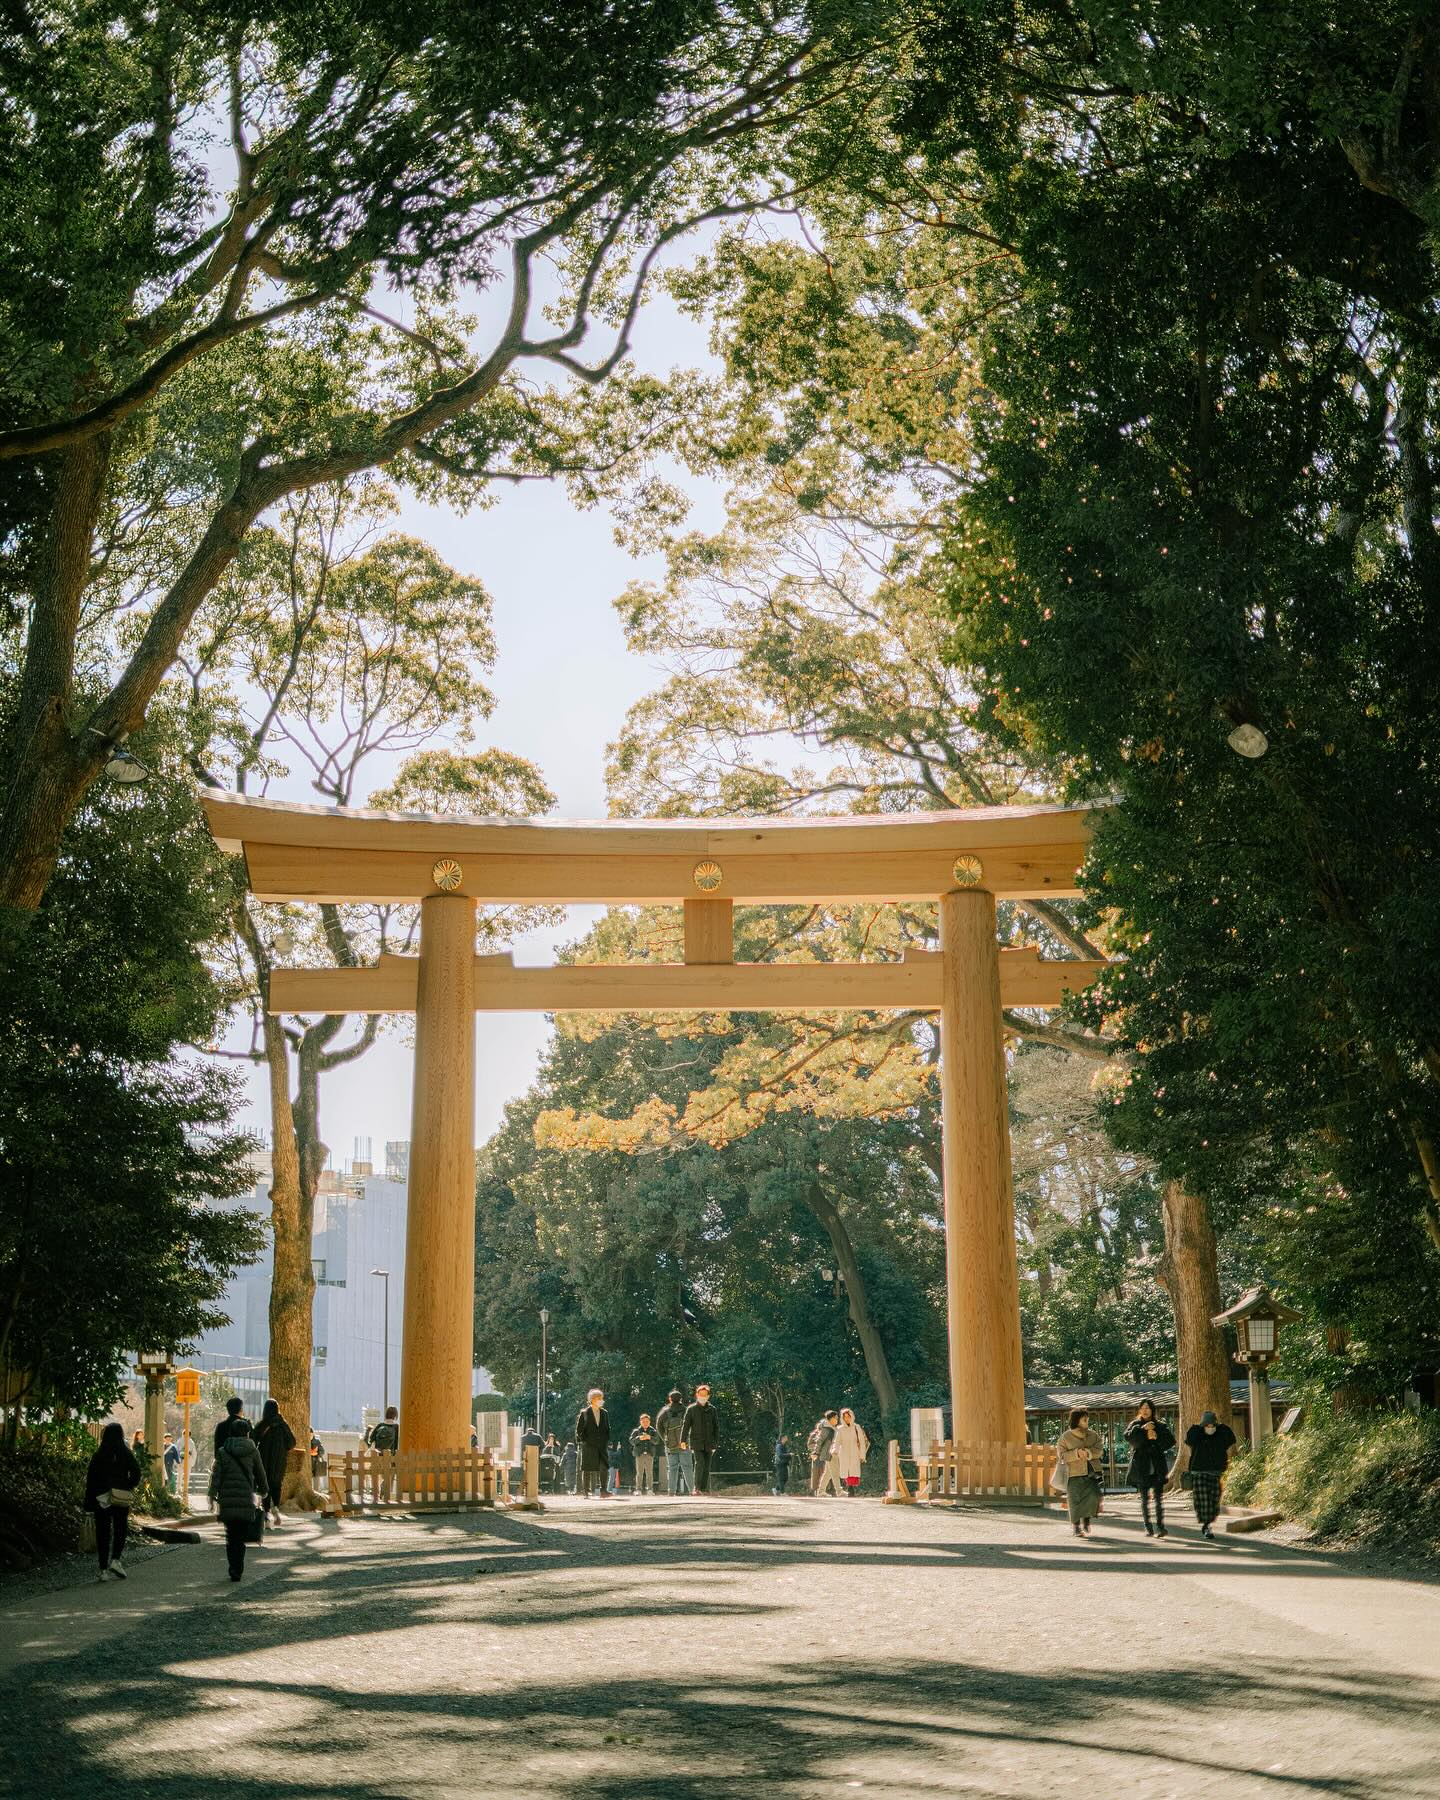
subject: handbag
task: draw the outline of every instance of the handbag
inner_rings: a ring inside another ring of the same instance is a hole
[[[133,1498],[133,1490],[120,1487],[112,1487],[103,1494],[97,1495],[97,1501],[100,1505],[127,1508],[131,1506]]]
[[[253,1544],[257,1545],[263,1543],[266,1519],[266,1515],[263,1508],[256,1506],[253,1510],[253,1515],[246,1528],[244,1541],[248,1544]]]

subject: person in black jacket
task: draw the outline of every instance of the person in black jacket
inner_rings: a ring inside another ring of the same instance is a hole
[[[1206,1410],[1199,1423],[1186,1432],[1187,1469],[1195,1515],[1204,1540],[1215,1542],[1212,1524],[1219,1511],[1223,1478],[1236,1437],[1230,1427],[1220,1424],[1215,1412]]]
[[[578,1413],[575,1430],[576,1443],[579,1449],[582,1493],[587,1497],[592,1493],[604,1496],[610,1428],[608,1417],[603,1405],[603,1391],[592,1387],[587,1397],[587,1404]]]
[[[277,1401],[273,1397],[266,1400],[259,1423],[254,1430],[253,1437],[266,1477],[273,1520],[279,1521],[280,1500],[289,1453],[296,1441],[293,1433],[281,1414]]]
[[[773,1464],[774,1476],[773,1491],[776,1496],[783,1496],[787,1490],[792,1454],[788,1436],[783,1433],[776,1438],[773,1453]]]
[[[695,1468],[695,1494],[708,1493],[711,1464],[718,1442],[718,1412],[710,1403],[710,1387],[700,1383],[696,1388],[696,1398],[686,1410],[683,1423],[682,1448],[688,1448],[693,1453]]]
[[[127,1536],[130,1501],[129,1495],[141,1482],[140,1464],[126,1443],[123,1424],[113,1421],[105,1426],[87,1469],[82,1509],[94,1513],[99,1582],[111,1576],[127,1578],[122,1559]]]
[[[1132,1450],[1127,1481],[1139,1491],[1146,1536],[1167,1537],[1162,1498],[1169,1473],[1168,1453],[1174,1446],[1174,1437],[1168,1426],[1158,1420],[1153,1402],[1146,1398],[1140,1404],[1135,1418],[1126,1428],[1125,1436]],[[1151,1502],[1153,1496],[1155,1518],[1152,1526]]]
[[[213,1447],[217,1451],[222,1443],[231,1435],[248,1435],[250,1430],[249,1421],[244,1421],[242,1431],[236,1423],[243,1420],[244,1402],[239,1396],[231,1396],[226,1403],[226,1416],[218,1422],[214,1430]]]

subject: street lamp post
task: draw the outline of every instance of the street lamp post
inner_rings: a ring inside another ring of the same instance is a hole
[[[544,1421],[545,1399],[548,1382],[547,1353],[547,1332],[549,1316],[548,1308],[541,1308],[539,1314],[541,1325],[541,1353],[539,1375],[537,1386],[537,1430],[543,1440],[544,1434]]]
[[[1262,1285],[1252,1290],[1231,1308],[1213,1317],[1212,1324],[1235,1326],[1238,1357],[1246,1363],[1249,1380],[1249,1415],[1251,1448],[1256,1448],[1273,1433],[1268,1368],[1276,1352],[1280,1324],[1300,1318],[1300,1314],[1276,1301]]]
[[[388,1391],[389,1369],[389,1303],[388,1299],[390,1272],[383,1268],[376,1268],[371,1271],[371,1276],[381,1278],[384,1283],[383,1326],[382,1401],[382,1420],[388,1411],[389,1406]]]

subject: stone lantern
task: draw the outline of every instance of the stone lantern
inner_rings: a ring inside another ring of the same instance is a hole
[[[1280,1325],[1300,1318],[1300,1314],[1275,1300],[1262,1285],[1253,1289],[1232,1307],[1212,1318],[1212,1323],[1219,1326],[1232,1325],[1236,1333],[1238,1358],[1246,1363],[1249,1380],[1250,1441],[1253,1449],[1273,1433],[1268,1368],[1276,1353]]]

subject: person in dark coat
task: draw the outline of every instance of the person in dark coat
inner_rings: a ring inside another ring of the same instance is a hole
[[[141,1483],[141,1466],[126,1442],[123,1424],[113,1421],[104,1427],[97,1447],[87,1467],[83,1509],[94,1514],[99,1582],[112,1576],[125,1580],[127,1574],[122,1562],[127,1535],[131,1492]]]
[[[784,1495],[787,1490],[792,1454],[788,1436],[783,1433],[776,1438],[773,1454],[773,1463],[774,1477],[773,1492],[778,1496]]]
[[[623,1464],[623,1444],[618,1437],[608,1443],[606,1453],[608,1472],[608,1492],[613,1493],[620,1493]]]
[[[1139,1491],[1146,1536],[1166,1537],[1163,1497],[1169,1471],[1168,1452],[1174,1447],[1175,1439],[1169,1428],[1158,1419],[1153,1402],[1146,1398],[1140,1404],[1135,1418],[1126,1428],[1125,1437],[1132,1450],[1127,1479],[1130,1485]],[[1152,1495],[1155,1515],[1153,1526],[1151,1518]]]
[[[218,1422],[214,1430],[213,1447],[217,1451],[222,1443],[236,1431],[237,1422],[243,1422],[244,1434],[248,1436],[250,1428],[249,1421],[243,1420],[244,1402],[239,1396],[233,1396],[226,1401],[226,1416]]]
[[[712,1460],[718,1445],[718,1412],[710,1403],[710,1387],[700,1383],[696,1388],[696,1397],[684,1414],[682,1447],[689,1449],[695,1459],[695,1493],[708,1493]]]
[[[561,1457],[561,1478],[565,1491],[572,1495],[576,1492],[578,1452],[576,1442],[572,1439],[566,1442]]]
[[[1223,1479],[1236,1438],[1230,1427],[1220,1424],[1215,1412],[1206,1410],[1198,1424],[1190,1427],[1185,1440],[1188,1456],[1187,1468],[1194,1511],[1204,1539],[1215,1543],[1212,1525],[1219,1512]]]
[[[277,1400],[270,1398],[265,1402],[260,1422],[254,1430],[253,1439],[264,1469],[271,1500],[272,1517],[278,1523],[281,1496],[289,1452],[295,1445],[295,1437],[280,1411]]]
[[[607,1468],[607,1454],[610,1437],[610,1424],[603,1403],[603,1392],[597,1387],[589,1391],[586,1404],[576,1417],[575,1436],[579,1452],[582,1493],[587,1497],[592,1493],[604,1497]]]
[[[237,1417],[236,1424],[217,1450],[208,1488],[209,1497],[215,1504],[225,1529],[229,1577],[236,1583],[242,1578],[248,1537],[254,1525],[257,1508],[268,1509],[270,1493],[263,1463],[250,1433],[249,1421]]]

